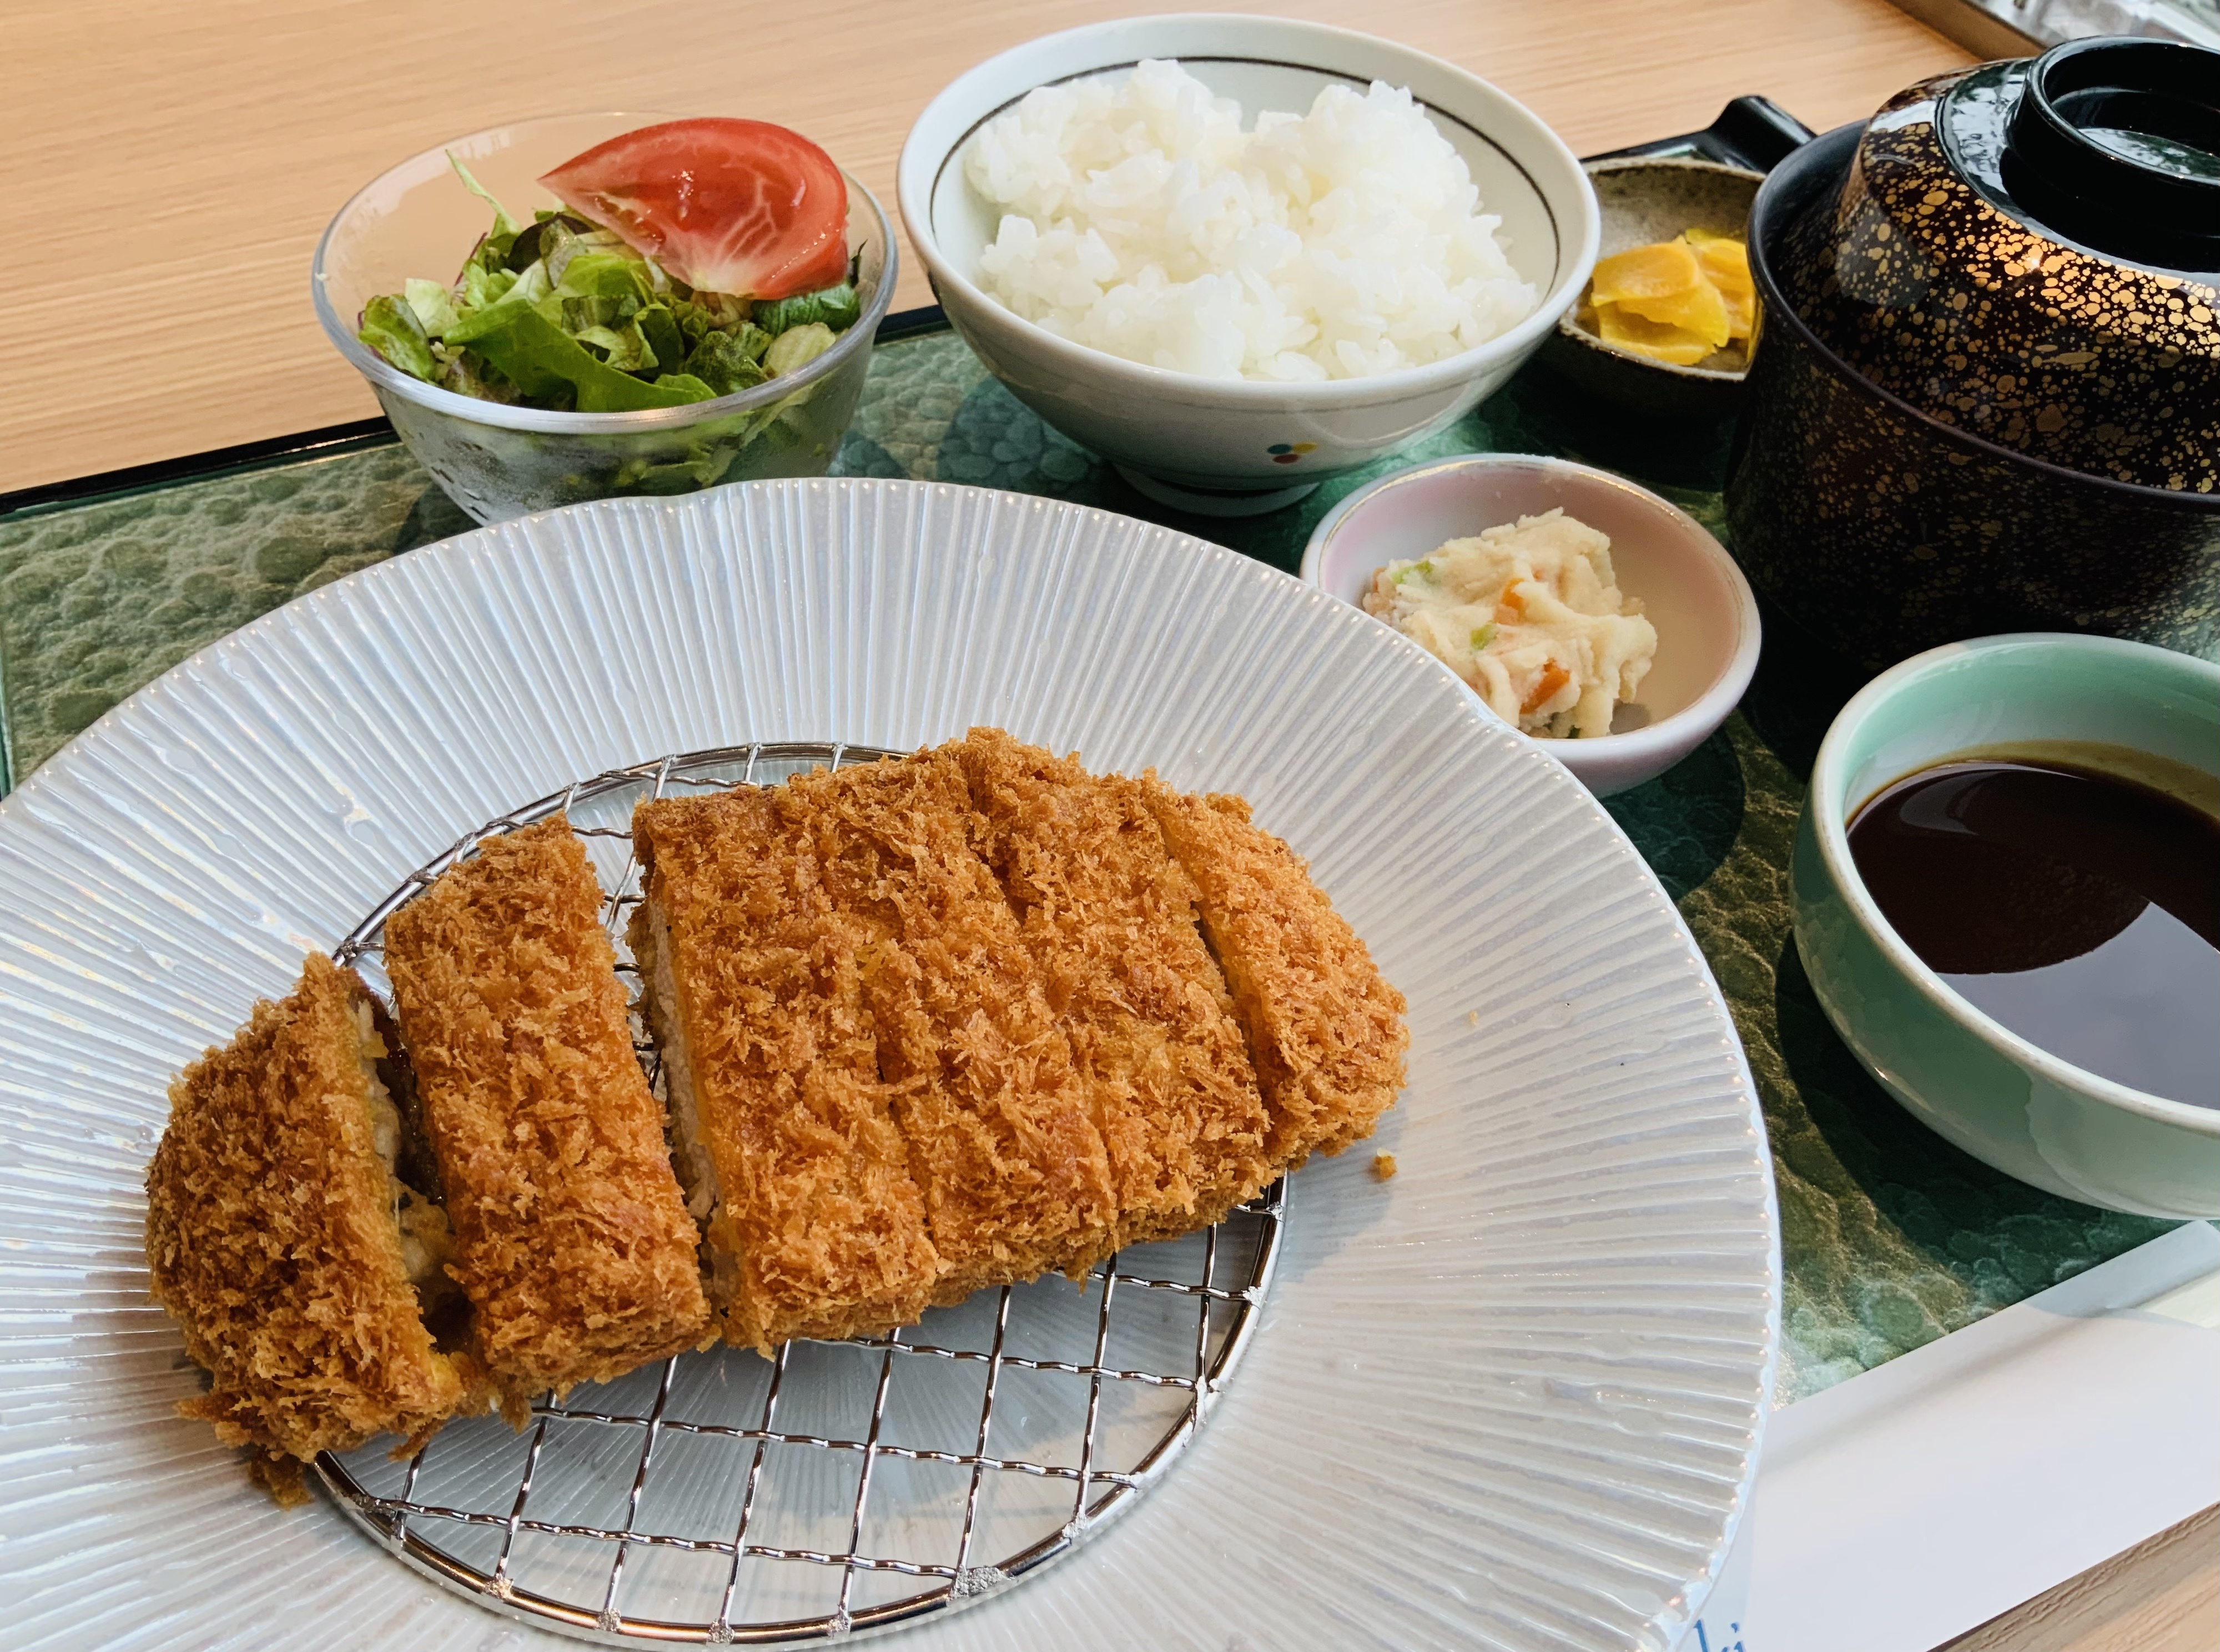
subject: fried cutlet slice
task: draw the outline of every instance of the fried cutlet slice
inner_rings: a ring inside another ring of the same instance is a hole
[[[512,1421],[542,1392],[612,1377],[703,1341],[709,1318],[696,1262],[696,1233],[667,1156],[661,1113],[636,1060],[612,947],[601,925],[602,893],[579,841],[562,815],[490,840],[387,920],[384,951],[429,1136],[443,1180],[456,1244],[452,1270],[474,1309],[474,1350]]]
[[[1057,1270],[1082,1270],[1106,1250],[1117,1215],[1107,1157],[1065,1036],[1046,1000],[1041,971],[993,874],[973,846],[979,832],[960,764],[944,751],[795,777],[773,793],[782,823],[813,846],[832,909],[869,932],[860,960],[882,1075],[895,1083],[892,1098],[943,1269],[937,1300],[957,1301],[975,1289]]]
[[[679,1169],[693,1216],[705,1225],[712,1297],[726,1340],[764,1351],[794,1337],[833,1338],[882,1332],[917,1319],[932,1300],[940,1270],[902,1135],[890,1113],[862,989],[859,926],[833,912],[807,841],[780,826],[771,793],[751,787],[721,795],[643,802],[633,814],[633,835],[646,875],[627,936],[645,978],[649,1019],[661,1051]]]
[[[1368,1135],[1402,1088],[1408,1038],[1403,996],[1381,976],[1366,948],[1285,843],[1250,825],[1249,805],[1238,796],[1182,795],[1149,776],[1145,794],[1171,851],[1195,882],[1206,937],[1225,976],[1271,1119],[1266,1151],[1290,1170],[1313,1153],[1332,1154]]]
[[[1277,1171],[1263,1152],[1268,1119],[1228,992],[1199,932],[1193,881],[1169,852],[1139,782],[1103,776],[994,729],[974,729],[954,751],[986,830],[982,846],[1041,967],[1049,1007],[1061,1019],[1091,1094],[1094,1120],[1105,1143],[1119,1213],[1117,1245],[1172,1237],[1213,1223],[1263,1188]]]
[[[179,1406],[184,1415],[209,1421],[226,1443],[258,1448],[258,1475],[284,1501],[301,1496],[299,1465],[323,1450],[348,1451],[387,1431],[419,1441],[465,1405],[468,1374],[434,1345],[421,1310],[439,1282],[446,1231],[439,1209],[396,1178],[402,1124],[378,1069],[388,1047],[377,1029],[373,1001],[354,974],[311,953],[296,991],[278,1002],[261,1001],[228,1047],[210,1050],[171,1084],[171,1116],[148,1169],[147,1250],[153,1296],[181,1325],[190,1356],[213,1375],[211,1391]]]

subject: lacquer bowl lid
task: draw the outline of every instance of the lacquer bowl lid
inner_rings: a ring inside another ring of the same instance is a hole
[[[2037,59],[1988,64],[1918,83],[1893,98],[1870,121],[1844,178],[1790,229],[1782,261],[1786,294],[1814,331],[1861,374],[1936,419],[2051,463],[2142,486],[2220,492],[2220,51],[2142,39],[2069,41]]]

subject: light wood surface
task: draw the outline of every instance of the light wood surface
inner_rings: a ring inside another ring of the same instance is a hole
[[[453,136],[526,116],[596,108],[761,116],[808,131],[893,208],[894,164],[907,126],[936,90],[975,62],[1027,38],[1107,16],[1169,9],[1089,0],[820,0],[809,6],[708,6],[681,0],[540,0],[525,7],[421,0],[214,0],[152,7],[136,0],[0,0],[0,200],[12,229],[8,279],[0,282],[0,491],[369,416],[377,410],[363,383],[325,340],[309,310],[307,270],[320,231],[353,190],[392,162]],[[1530,105],[1582,153],[1706,125],[1731,96],[1762,90],[1818,128],[1861,116],[1908,81],[1967,60],[1961,50],[1875,0],[1216,0],[1223,9],[1273,10],[1388,34],[1464,65]],[[898,309],[930,301],[907,250]]]
[[[315,326],[306,290],[311,250],[328,217],[355,188],[394,160],[452,136],[521,117],[593,108],[746,115],[790,124],[814,135],[892,209],[894,164],[908,123],[936,90],[967,66],[1025,38],[1104,17],[1166,8],[1088,0],[821,0],[808,7],[704,6],[691,0],[542,0],[530,6],[458,5],[450,0],[219,0],[156,7],[126,0],[0,0],[0,208],[12,229],[9,278],[0,284],[0,492],[371,415],[376,404]],[[1583,153],[1705,126],[1732,96],[1764,91],[1818,129],[1863,116],[1899,86],[1967,60],[1963,52],[1876,0],[1219,0],[1219,8],[1294,15],[1390,35],[1462,64],[1529,104]],[[1953,1652],[2208,1652],[2220,1643],[2220,1517],[2210,1512],[1981,1628]],[[907,246],[899,308],[930,302]]]
[[[2220,1646],[2220,1507],[2217,1506],[1953,1642],[1941,1652],[2211,1652]]]

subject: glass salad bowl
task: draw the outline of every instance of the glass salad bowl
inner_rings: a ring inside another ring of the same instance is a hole
[[[889,220],[868,190],[847,174],[850,252],[856,257],[859,316],[820,356],[760,384],[708,401],[636,411],[592,413],[552,411],[478,399],[439,387],[398,369],[357,337],[364,309],[375,296],[401,293],[410,277],[451,283],[490,223],[491,209],[464,184],[449,161],[452,154],[522,223],[554,202],[537,178],[600,142],[671,116],[615,111],[537,119],[478,132],[425,151],[377,177],[343,207],[325,232],[315,253],[311,284],[319,320],[338,349],[365,376],[405,446],[450,496],[478,522],[492,522],[581,501],[621,495],[683,493],[739,480],[825,474],[862,395],[873,338],[896,287],[897,257]]]

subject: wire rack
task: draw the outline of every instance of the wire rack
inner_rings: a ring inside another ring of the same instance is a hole
[[[371,1448],[316,1463],[328,1492],[396,1558],[481,1603],[579,1636],[609,1642],[776,1644],[882,1631],[1001,1593],[1069,1553],[1158,1481],[1207,1420],[1253,1334],[1276,1256],[1286,1192],[1282,1182],[1208,1231],[1113,1256],[1080,1285],[1057,1278],[984,1292],[887,1337],[787,1343],[769,1362],[745,1349],[685,1355],[539,1405],[522,1433],[490,1417],[454,1423],[405,1462]],[[647,797],[778,782],[799,771],[899,755],[840,744],[757,744],[666,757],[591,777],[488,823],[409,876],[334,951],[386,995],[380,940],[389,917],[486,839],[567,811],[608,894],[604,916],[634,1008],[634,1043],[659,1099],[664,1095],[657,1056],[638,1014],[639,978],[622,939],[625,916],[641,897],[628,827],[633,806]]]

